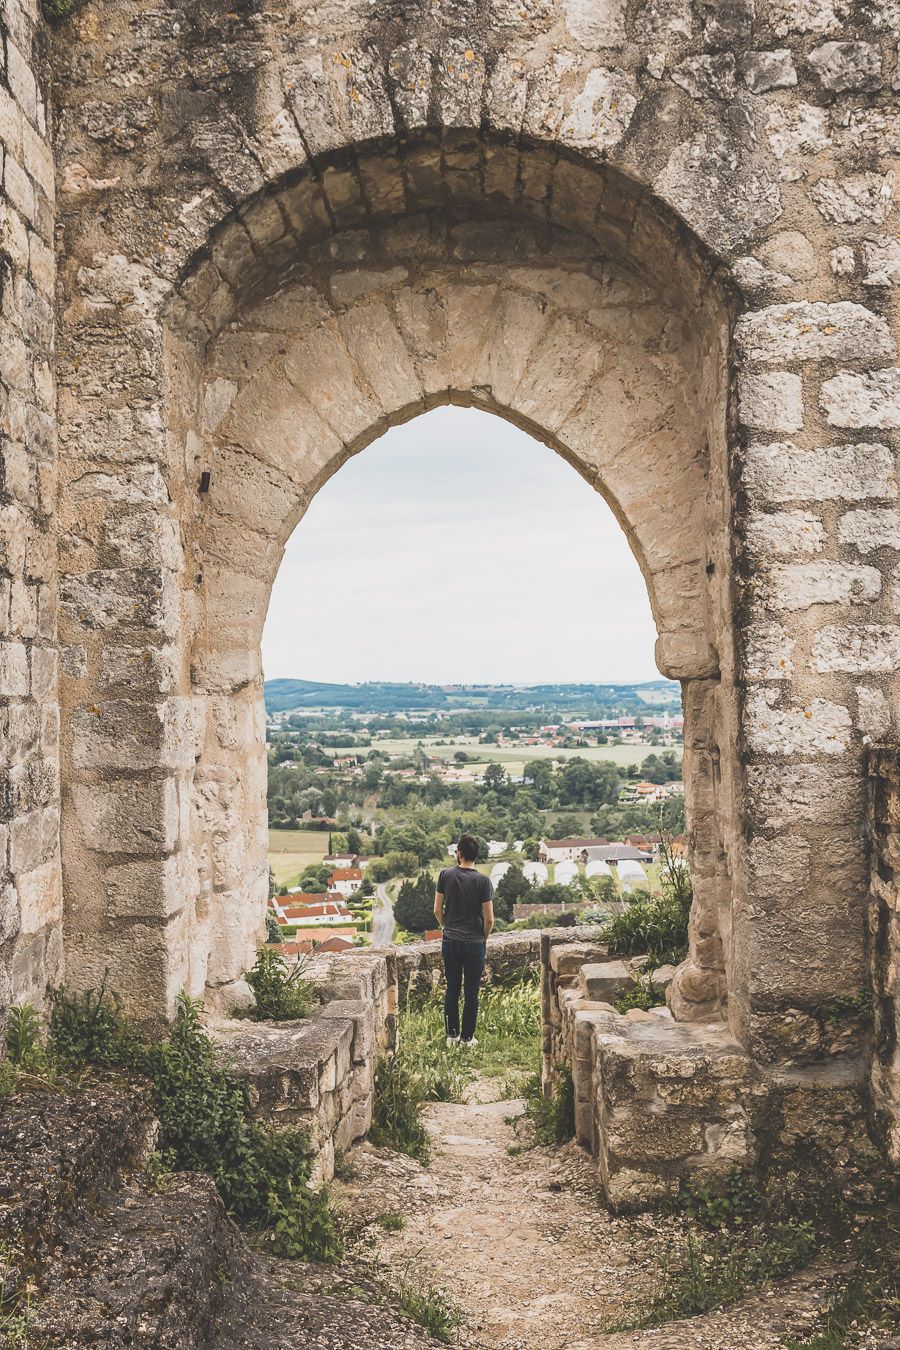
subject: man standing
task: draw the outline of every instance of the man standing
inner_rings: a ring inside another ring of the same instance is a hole
[[[486,940],[494,925],[492,883],[475,866],[479,845],[473,836],[465,834],[459,838],[456,851],[457,865],[442,870],[438,879],[434,910],[439,927],[443,930],[442,949],[446,989],[444,1006],[447,1047],[459,1044],[470,1048],[478,1044],[474,1034],[477,1020],[479,989],[485,961]],[[460,989],[464,988],[463,1022],[460,1026]]]

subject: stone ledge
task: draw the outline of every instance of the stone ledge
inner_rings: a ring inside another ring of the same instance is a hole
[[[222,1066],[246,1081],[252,1118],[282,1128],[299,1126],[307,1130],[315,1159],[313,1174],[315,1180],[328,1180],[333,1176],[335,1152],[347,1149],[354,1139],[354,1073],[351,1055],[356,1025],[351,1017],[335,1017],[321,1014],[307,1020],[286,1022],[218,1021],[208,1028]]]

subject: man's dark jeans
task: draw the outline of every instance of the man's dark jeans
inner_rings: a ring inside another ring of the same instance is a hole
[[[455,939],[444,937],[442,941],[442,955],[445,973],[446,988],[444,1006],[446,1036],[454,1037],[461,1036],[463,1040],[470,1040],[474,1034],[477,1020],[479,991],[485,961],[486,949],[485,941]],[[464,1003],[462,1023],[460,1028],[460,992],[464,987]]]

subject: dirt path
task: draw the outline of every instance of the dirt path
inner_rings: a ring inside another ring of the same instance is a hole
[[[424,1114],[433,1144],[430,1166],[365,1146],[354,1151],[355,1179],[341,1188],[344,1202],[358,1217],[400,1212],[405,1220],[401,1232],[386,1232],[374,1224],[365,1230],[366,1249],[389,1276],[433,1284],[447,1292],[464,1314],[459,1345],[506,1350],[624,1350],[633,1347],[699,1347],[705,1350],[776,1350],[786,1332],[799,1333],[822,1302],[823,1280],[801,1281],[791,1296],[780,1299],[785,1315],[776,1315],[772,1292],[767,1293],[767,1317],[760,1314],[759,1299],[725,1317],[719,1313],[659,1331],[604,1334],[611,1324],[638,1304],[652,1287],[655,1269],[671,1248],[674,1220],[663,1216],[611,1217],[598,1201],[597,1176],[591,1159],[573,1143],[560,1149],[532,1148],[514,1153],[520,1139],[509,1117],[521,1115],[521,1102],[475,1100],[465,1104],[433,1104]],[[489,1085],[479,1084],[473,1096],[489,1096]]]

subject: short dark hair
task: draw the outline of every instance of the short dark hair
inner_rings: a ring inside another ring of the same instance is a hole
[[[465,861],[473,862],[477,859],[480,847],[479,842],[473,835],[467,834],[460,835],[457,845],[457,849]]]

